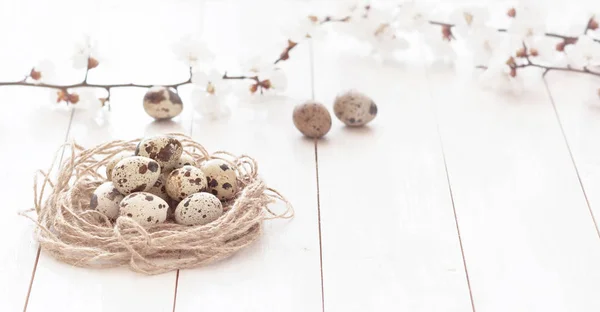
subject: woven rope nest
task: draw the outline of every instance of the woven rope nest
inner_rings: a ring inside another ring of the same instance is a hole
[[[223,203],[224,213],[218,220],[202,226],[188,226],[176,224],[170,219],[165,223],[143,227],[130,218],[122,217],[112,221],[100,212],[90,209],[89,204],[92,193],[106,178],[101,173],[104,165],[115,155],[124,151],[133,152],[140,139],[125,141],[112,141],[86,150],[75,143],[65,144],[63,151],[69,149],[72,154],[60,165],[56,180],[52,181],[49,174],[55,165],[59,152],[47,173],[40,170],[34,185],[36,217],[24,214],[38,224],[34,235],[44,251],[63,262],[82,267],[103,268],[127,265],[134,271],[149,274],[157,274],[178,269],[197,267],[225,258],[255,241],[261,236],[264,220],[293,217],[293,209],[289,202],[275,190],[268,188],[258,176],[258,165],[251,157],[243,155],[238,157],[226,152],[208,153],[205,148],[187,136],[175,133],[171,134],[181,142],[185,151],[199,162],[215,158],[224,159],[236,169],[240,191],[234,199]],[[276,200],[284,201],[286,210],[278,214],[269,209],[268,205]]]

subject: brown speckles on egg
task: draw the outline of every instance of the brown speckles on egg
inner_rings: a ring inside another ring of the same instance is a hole
[[[313,138],[319,138],[325,135],[331,129],[331,115],[325,106],[319,103],[312,101],[308,101],[295,107],[293,113],[293,122],[297,129],[305,136]]]
[[[219,167],[224,171],[229,170],[229,166],[226,164],[221,164]]]
[[[234,198],[238,191],[236,170],[229,165],[223,160],[219,159],[212,159],[205,162],[200,167],[207,177],[208,181],[208,191],[222,200],[228,200]],[[223,170],[224,164],[230,170]]]
[[[90,209],[94,209],[102,213],[111,219],[115,219],[118,215],[120,202],[125,197],[117,191],[113,182],[105,182],[96,188],[93,193],[90,200]]]
[[[159,168],[159,166],[157,162],[153,161],[152,161],[148,163],[148,169],[153,172],[157,172]]]
[[[206,177],[202,171],[198,168],[190,166],[185,166],[180,169],[177,169],[171,172],[167,178],[166,185],[167,194],[172,198],[180,201],[184,198],[192,194],[203,191],[206,187]]]
[[[218,198],[208,193],[195,193],[185,198],[176,208],[174,214],[175,221],[180,224],[187,225],[204,225],[218,219],[223,213],[222,205]]]
[[[164,135],[160,135],[143,139],[139,144],[139,147],[136,152],[136,155],[148,157],[157,162],[160,167],[167,168],[179,160],[183,152],[183,147],[180,141],[170,136]]]
[[[162,93],[162,90],[158,90],[154,91],[149,91],[145,94],[144,99],[144,101],[147,101],[153,104],[158,104],[166,99],[166,98],[163,91]]]
[[[127,195],[121,202],[128,204],[121,207],[120,215],[127,216],[133,219],[143,226],[151,225],[165,221],[167,216],[167,209],[164,209],[167,205],[166,201],[149,193],[143,192]],[[142,196],[133,196],[138,194]]]
[[[168,91],[169,95],[169,99],[172,103],[180,105],[182,105],[182,101],[179,95],[171,90],[169,89]]]
[[[147,184],[141,184],[134,188],[131,192],[140,192],[146,190],[147,186]]]
[[[213,178],[208,177],[209,182],[208,183],[208,187],[213,188],[219,185],[218,181],[215,179],[211,179]]]
[[[369,109],[369,114],[373,115],[373,116],[377,115],[378,109],[375,103],[372,101],[370,106]]]
[[[145,110],[149,115],[158,120],[163,119],[170,119],[180,114],[183,109],[183,105],[181,99],[178,94],[173,91],[172,89],[158,86],[149,89],[146,93],[143,100],[143,105]]]
[[[133,156],[121,160],[113,170],[112,175],[112,181],[115,182],[115,188],[122,194],[126,195],[134,192],[145,191],[154,185],[160,175],[159,169],[155,172],[148,170],[149,166],[153,161],[149,158],[138,156]]]
[[[107,162],[106,167],[106,175],[108,180],[112,180],[112,172],[119,161],[128,157],[133,156],[129,153],[125,152],[120,152],[122,153],[117,154],[114,156]]]
[[[371,98],[359,92],[353,90],[343,93],[336,97],[333,108],[336,117],[348,126],[361,126],[366,124],[373,120],[377,114],[377,106]]]

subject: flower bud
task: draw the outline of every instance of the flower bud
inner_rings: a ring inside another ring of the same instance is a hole
[[[37,81],[41,79],[42,75],[43,74],[39,71],[36,71],[35,68],[32,68],[30,74],[30,76],[32,79]]]
[[[79,95],[76,93],[70,93],[72,94],[68,94],[68,102],[71,102],[69,103],[75,104],[79,102]]]
[[[515,8],[511,8],[507,11],[507,15],[512,18],[515,18],[516,16],[516,10]]]
[[[96,59],[90,56],[88,59],[87,70],[95,68],[99,65],[99,61]]]

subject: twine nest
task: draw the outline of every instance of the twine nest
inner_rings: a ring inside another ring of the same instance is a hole
[[[211,155],[199,144],[183,134],[169,134],[180,140],[186,153],[194,157],[198,163],[213,158],[223,159],[236,168],[240,191],[235,198],[223,204],[224,214],[214,222],[201,226],[187,226],[168,221],[164,223],[143,227],[130,218],[120,217],[114,222],[100,212],[88,208],[93,191],[107,179],[100,172],[104,171],[103,166],[115,155],[123,151],[133,152],[140,139],[125,141],[112,141],[86,150],[75,143],[65,144],[63,152],[69,147],[72,155],[60,165],[55,182],[49,176],[60,152],[56,156],[48,172],[39,171],[34,184],[36,218],[24,213],[37,224],[35,236],[43,250],[60,261],[81,267],[104,268],[128,265],[131,270],[147,274],[157,274],[173,270],[201,266],[227,257],[257,240],[261,236],[263,220],[293,217],[293,209],[289,202],[276,191],[267,187],[258,176],[257,164],[251,157],[243,155],[238,157],[226,152],[216,152]],[[282,200],[286,205],[285,211],[278,215],[266,206],[276,200]]]

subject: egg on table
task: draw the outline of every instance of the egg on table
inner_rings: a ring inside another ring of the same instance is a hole
[[[295,107],[293,111],[293,121],[296,128],[304,135],[311,138],[319,138],[328,133],[331,128],[332,122],[331,115],[325,106],[317,102],[309,101]]]
[[[236,172],[232,166],[225,161],[220,159],[213,159],[203,162],[200,168],[207,178],[207,191],[218,197],[220,200],[227,200],[232,198],[237,194],[238,189]]]
[[[203,172],[199,168],[187,165],[174,170],[168,176],[166,183],[167,194],[173,199],[180,201],[192,194],[200,192],[206,189],[207,184],[206,177]]]
[[[149,89],[145,95],[143,101],[143,106],[146,113],[157,120],[173,118],[181,113],[183,109],[183,104],[179,95],[169,88],[160,86],[156,86]]]
[[[160,167],[158,163],[150,158],[138,156],[132,156],[119,161],[114,168],[112,172],[112,181],[119,192],[125,195],[136,192],[147,191],[152,187],[159,177],[161,173]]]
[[[119,214],[119,205],[121,201],[124,197],[114,186],[113,182],[104,182],[94,190],[90,202],[90,208],[98,211],[102,213],[111,219],[116,219]]]
[[[136,156],[141,156],[150,158],[156,161],[163,168],[171,166],[179,160],[183,152],[183,147],[180,141],[171,136],[163,135],[146,138],[140,141],[136,148],[135,153]]]
[[[174,218],[177,223],[185,225],[203,225],[215,221],[223,214],[223,209],[220,200],[215,196],[211,194],[202,192],[203,193],[197,193],[190,195],[182,200],[175,209]]]
[[[128,217],[133,219],[141,225],[150,225],[164,222],[166,220],[167,216],[168,205],[164,200],[157,196],[146,192],[138,192],[127,195],[120,203],[120,216]]]
[[[351,90],[336,97],[333,108],[334,109],[334,113],[339,120],[349,126],[362,126],[373,120],[376,116],[378,112],[377,106],[371,98],[357,91]]]
[[[115,155],[109,160],[105,166],[106,166],[106,175],[108,180],[112,180],[112,171],[118,162],[128,157],[133,156],[131,153],[126,152],[122,152]]]

